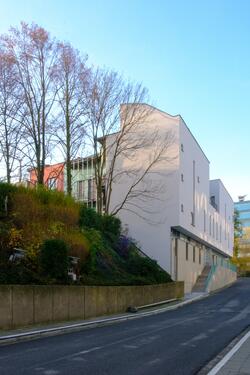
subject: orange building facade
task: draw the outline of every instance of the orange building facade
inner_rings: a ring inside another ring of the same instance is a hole
[[[64,163],[57,163],[59,164],[49,165],[45,166],[44,173],[44,184],[50,189],[61,191],[64,191]],[[37,177],[35,169],[31,169],[33,170],[30,170],[29,182],[30,186],[36,186],[37,182]]]

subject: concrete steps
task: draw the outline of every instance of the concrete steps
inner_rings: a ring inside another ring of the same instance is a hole
[[[206,284],[207,278],[211,269],[211,266],[207,265],[206,265],[203,270],[200,276],[198,276],[198,277],[195,284],[192,289],[192,294],[193,292],[197,293],[200,293],[205,292],[206,288]]]

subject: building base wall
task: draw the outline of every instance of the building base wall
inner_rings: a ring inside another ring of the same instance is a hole
[[[237,273],[229,267],[229,260],[214,250],[207,248],[199,242],[181,234],[175,233],[172,237],[171,266],[171,276],[174,281],[184,281],[184,292],[187,293],[191,292],[198,278],[201,274],[205,266],[207,265],[211,266],[213,271],[211,278],[208,282],[209,288],[205,291],[210,292],[219,289],[236,281],[237,277]]]
[[[217,266],[215,271],[212,276],[207,289],[207,292],[211,292],[224,287],[231,284],[237,280],[237,272],[233,271],[233,270],[218,266]]]
[[[204,248],[196,243],[188,242],[181,238],[173,238],[172,245],[172,279],[178,281],[184,281],[184,293],[190,293],[198,277],[201,273],[205,265],[205,252]]]

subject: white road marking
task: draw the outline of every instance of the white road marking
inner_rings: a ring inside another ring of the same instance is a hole
[[[250,336],[250,330],[249,332],[245,334],[239,342],[225,355],[222,359],[207,375],[213,375],[217,374],[220,369],[225,365],[240,348]]]
[[[87,350],[81,351],[77,353],[74,354],[74,356],[77,356],[81,354],[85,354],[98,350],[103,348],[103,346],[101,347],[94,347]]]

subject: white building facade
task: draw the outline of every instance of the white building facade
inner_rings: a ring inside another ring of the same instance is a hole
[[[128,191],[135,181],[140,179],[140,175],[150,163],[160,146],[155,144],[155,133],[159,135],[158,139],[167,140],[167,145],[164,154],[136,186],[136,193],[132,194],[119,211],[118,215],[130,236],[136,240],[141,249],[171,275],[174,280],[183,280],[185,284],[185,291],[190,293],[198,277],[203,271],[205,266],[214,267],[213,284],[210,289],[215,289],[233,281],[236,275],[228,265],[228,260],[233,254],[233,219],[234,205],[231,197],[220,180],[209,180],[209,161],[180,115],[172,116],[152,107],[146,121],[138,125],[132,136],[146,136],[154,141],[148,143],[146,149],[139,148],[133,158],[125,157],[121,154],[117,159],[115,167],[118,174],[122,177],[122,171],[126,172],[123,177],[114,181],[111,199],[111,210],[122,204]],[[106,154],[106,167],[108,170],[112,156],[112,152]],[[107,138],[107,143],[111,143],[115,140],[112,135]],[[147,190],[144,186],[151,186],[153,193]]]

